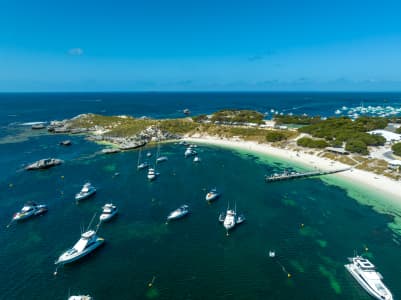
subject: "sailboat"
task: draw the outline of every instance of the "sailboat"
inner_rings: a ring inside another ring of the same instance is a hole
[[[160,144],[158,144],[157,152],[156,157],[156,163],[159,163],[164,162],[168,160],[168,157],[166,156],[160,156]]]
[[[150,167],[148,170],[148,172],[147,177],[149,181],[151,181],[155,180],[158,175],[159,175],[161,174],[156,171],[156,169],[157,160],[156,158],[155,165],[154,167]]]
[[[137,170],[141,170],[149,167],[149,163],[146,161],[145,161],[141,163],[141,159],[142,149],[139,149],[138,159],[137,166]]]

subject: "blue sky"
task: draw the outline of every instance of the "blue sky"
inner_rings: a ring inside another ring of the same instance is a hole
[[[287,91],[310,90],[401,90],[401,1],[252,1],[227,0],[180,1],[146,0],[138,1],[46,0],[40,1],[0,0],[0,91],[141,91],[280,90]]]

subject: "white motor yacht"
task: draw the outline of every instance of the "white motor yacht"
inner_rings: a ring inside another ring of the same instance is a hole
[[[215,200],[220,197],[220,193],[218,192],[216,188],[215,188],[211,190],[206,194],[205,198],[207,202],[208,201],[210,202]]]
[[[175,210],[171,212],[167,218],[168,221],[181,218],[188,214],[189,212],[189,206],[187,205],[182,205],[182,206]]]
[[[96,193],[96,188],[93,186],[89,182],[84,184],[80,192],[76,194],[75,199],[78,201],[80,201],[88,198]]]
[[[201,161],[200,157],[196,155],[193,160],[193,162],[197,163],[201,162]]]
[[[383,277],[380,273],[376,271],[376,267],[367,259],[360,256],[356,256],[348,259],[351,263],[344,266],[349,272],[364,289],[373,297],[380,300],[392,300],[393,297],[390,291],[384,284],[382,281]]]
[[[116,215],[118,211],[118,208],[114,205],[111,203],[107,203],[109,204],[105,204],[102,208],[102,213],[99,218],[100,221],[102,222],[106,222],[108,221]]]
[[[96,231],[92,230],[88,230],[80,235],[81,237],[77,243],[71,248],[66,251],[60,255],[55,264],[65,264],[73,262],[81,258],[90,253],[100,246],[104,243],[104,239],[97,236]]]
[[[196,155],[197,153],[192,147],[188,147],[184,153],[184,155],[186,158],[192,156]]]
[[[89,295],[72,295],[74,296],[69,296],[68,300],[93,300],[93,298]]]
[[[233,228],[235,227],[235,225],[239,224],[245,221],[245,217],[242,215],[237,215],[236,208],[236,206],[234,210],[230,209],[229,204],[228,207],[225,213],[223,212],[221,213],[219,217],[219,221],[223,223],[223,225],[227,231],[227,232]]]
[[[48,211],[47,206],[42,204],[43,205],[39,205],[34,202],[30,201],[30,202],[25,203],[21,210],[19,212],[15,213],[12,219],[12,221],[20,221],[25,220],[31,217],[36,215],[40,215]]]
[[[150,168],[149,167],[147,176],[148,180],[152,181],[156,179],[157,176],[159,175],[154,168]]]

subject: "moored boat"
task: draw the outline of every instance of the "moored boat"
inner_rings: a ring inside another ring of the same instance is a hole
[[[93,300],[93,298],[89,295],[72,295],[74,296],[69,296],[68,300]]]
[[[75,195],[75,200],[80,201],[88,198],[96,193],[96,189],[95,187],[91,185],[92,184],[88,182],[84,184],[80,192]]]
[[[99,220],[102,222],[106,222],[108,221],[116,215],[118,211],[118,208],[114,205],[111,203],[107,203],[109,204],[105,204],[102,208],[102,213],[99,217]]]
[[[360,256],[357,256],[349,258],[350,264],[346,264],[345,267],[349,272],[364,289],[373,297],[380,300],[392,300],[393,298],[392,294],[382,281],[383,277],[380,273],[376,271],[376,267],[367,259]]]
[[[47,169],[54,166],[59,165],[62,163],[62,160],[53,158],[49,158],[45,159],[42,159],[29,165],[24,168],[27,170],[34,170]]]
[[[48,210],[47,206],[42,204],[39,205],[32,201],[25,203],[21,210],[19,212],[15,213],[12,219],[12,221],[22,221],[34,216],[43,214],[47,212]]]
[[[182,205],[182,206],[173,211],[168,215],[167,220],[168,221],[177,219],[181,218],[185,216],[189,213],[189,206],[187,205]]]
[[[197,163],[201,162],[201,161],[200,157],[196,155],[193,160],[193,162]]]
[[[242,215],[238,215],[236,209],[236,205],[234,210],[230,209],[229,204],[228,205],[226,212],[222,212],[219,216],[219,221],[223,223],[223,225],[227,231],[227,235],[228,233],[228,231],[232,229],[238,224],[240,224],[245,221],[245,217]]]
[[[156,179],[157,176],[159,175],[154,168],[150,168],[149,167],[147,176],[148,180],[152,181]]]
[[[213,201],[220,197],[221,194],[218,192],[216,188],[212,189],[207,193],[205,197],[206,201]]]
[[[197,153],[192,147],[188,147],[184,153],[184,156],[187,158],[191,156],[193,156],[197,155]]]

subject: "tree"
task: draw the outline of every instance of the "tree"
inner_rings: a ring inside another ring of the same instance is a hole
[[[345,150],[349,151],[350,152],[358,153],[364,155],[370,154],[369,153],[367,147],[367,145],[361,140],[349,140],[346,144]]]
[[[395,155],[400,156],[401,156],[401,143],[397,143],[393,145],[392,146],[392,151],[393,151]]]
[[[284,133],[277,131],[271,131],[266,134],[266,140],[269,142],[276,142],[281,141],[287,139],[287,137]]]

